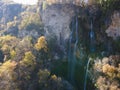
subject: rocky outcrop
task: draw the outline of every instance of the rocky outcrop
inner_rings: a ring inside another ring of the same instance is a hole
[[[6,23],[13,20],[15,15],[16,16],[17,16],[21,13],[22,9],[22,5],[14,3],[8,3],[0,2],[1,7],[0,5],[0,11],[1,23]]]
[[[45,36],[50,38],[50,37],[54,35],[55,36],[57,41],[60,43],[62,40],[63,44],[69,37],[70,33],[70,29],[69,27],[73,17],[74,17],[76,13],[75,13],[77,9],[74,5],[66,4],[52,4],[54,5],[50,5],[45,8],[47,9],[41,10],[41,17],[45,27],[44,30],[45,28]]]

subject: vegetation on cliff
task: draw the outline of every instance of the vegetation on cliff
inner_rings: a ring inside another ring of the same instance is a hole
[[[75,2],[69,2],[65,1],[62,3],[57,3],[53,0],[48,0],[49,3],[39,0],[37,5],[33,5],[29,6],[17,4],[12,2],[6,2],[7,4],[2,0],[0,2],[0,48],[0,90],[119,90],[120,88],[120,5],[119,7],[120,1],[118,0],[90,0],[86,3],[75,0]],[[46,24],[43,19],[49,18],[53,18],[57,21],[51,22],[50,20],[46,20]],[[68,22],[62,19],[59,19],[63,17],[67,18]],[[47,11],[51,15],[44,15]],[[70,34],[65,30],[70,30],[71,32]],[[50,25],[55,25],[51,28]],[[58,12],[56,13],[51,13],[49,12]],[[65,16],[69,14],[72,15]]]

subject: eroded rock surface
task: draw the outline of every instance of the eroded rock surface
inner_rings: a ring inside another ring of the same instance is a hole
[[[63,42],[69,38],[70,33],[70,29],[69,27],[73,17],[74,17],[76,13],[75,13],[77,9],[76,8],[74,5],[66,4],[68,5],[60,4],[53,4],[55,5],[46,6],[48,7],[44,10],[42,10],[41,14],[42,20],[45,26],[45,30],[46,34],[45,32],[46,37],[51,37],[53,35],[55,36],[58,42],[62,42],[59,40],[63,40],[61,41]]]

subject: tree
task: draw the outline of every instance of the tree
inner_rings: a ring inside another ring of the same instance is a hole
[[[17,78],[17,74],[13,71],[16,69],[17,63],[18,62],[13,61],[9,61],[11,60],[7,61],[0,66],[0,90],[19,90],[16,82]]]
[[[36,60],[40,62],[41,64],[42,62],[42,64],[45,68],[44,64],[45,65],[47,61],[45,60],[48,60],[48,51],[46,38],[44,36],[40,36],[42,37],[38,38],[38,40],[36,44],[35,45],[35,49],[37,50],[36,53],[37,51],[36,56]]]
[[[32,67],[30,68],[34,69],[35,61],[35,57],[30,50],[29,52],[25,52],[25,56],[21,62],[20,60],[21,65],[25,66],[26,67]]]
[[[40,36],[42,37],[38,38],[38,40],[36,44],[35,43],[35,48],[38,50],[42,50],[43,49],[46,53],[48,51],[46,38],[44,36]]]
[[[41,32],[42,29],[43,31],[43,26],[41,22],[41,19],[38,13],[24,12],[21,14],[21,17],[22,19],[20,24],[19,27],[20,30],[29,30],[27,31],[35,30],[39,32]]]

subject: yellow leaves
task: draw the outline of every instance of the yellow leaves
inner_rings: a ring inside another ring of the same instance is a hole
[[[101,76],[99,76],[96,83],[97,88],[99,88],[99,90],[107,90],[108,86],[105,84],[107,79]]]
[[[120,78],[120,72],[118,72],[117,77]]]
[[[17,62],[9,60],[9,61],[4,62],[0,67],[0,81],[1,79],[0,84],[4,87],[0,87],[0,90],[16,90],[17,86],[15,81],[18,79],[18,75],[15,71],[18,64]]]
[[[116,69],[114,66],[109,66],[111,65],[107,64],[102,67],[103,73],[105,73],[109,76],[111,77],[115,77],[116,73],[115,75]]]
[[[0,39],[0,43],[2,47],[4,44],[5,44],[12,47],[12,46],[16,46],[14,45],[18,44],[18,39],[14,36],[7,35],[5,36],[1,36]]]
[[[1,71],[1,67],[3,69],[9,69],[7,70],[12,69],[14,69],[17,64],[15,61],[9,61],[11,60],[7,61],[4,63],[3,64],[0,68]]]
[[[35,44],[35,48],[38,50],[40,50],[43,49],[46,53],[48,49],[47,46],[47,42],[45,37],[43,36],[42,36],[37,40],[39,41]]]
[[[27,52],[26,51],[24,61],[29,60],[34,60],[35,58],[35,57],[32,53],[31,51]]]
[[[26,51],[24,59],[21,61],[20,62],[21,65],[28,66],[34,66],[31,68],[34,68],[35,62],[35,57],[32,53],[31,51],[27,52]]]
[[[16,55],[16,53],[13,49],[10,53],[11,59],[13,59]]]
[[[108,64],[105,65],[101,68],[103,69],[103,73],[108,73],[106,72],[114,73],[116,70],[114,66],[111,66]]]
[[[57,80],[57,76],[55,74],[51,76],[51,79],[56,80]]]
[[[20,77],[24,78],[26,80],[30,80],[31,78],[30,73],[31,75],[31,71],[32,73],[35,68],[36,62],[35,61],[35,57],[30,50],[29,52],[25,52],[25,56],[24,56],[23,60],[20,61],[19,64]]]
[[[5,62],[5,64],[4,62],[2,66],[0,66],[0,76],[4,76],[4,73],[11,74],[12,72],[15,68],[17,64],[17,62],[13,61],[9,61],[11,60]]]
[[[9,35],[4,36],[0,37],[0,42],[2,40],[9,41],[16,38],[16,37]]]
[[[9,50],[9,46],[5,44],[4,44],[1,49],[3,52],[8,52]]]
[[[10,56],[10,54],[13,55],[12,57],[13,59],[14,55],[15,55],[15,52],[13,53],[13,51],[12,50],[17,46],[19,39],[17,39],[15,36],[10,36],[10,35],[2,36],[0,37],[0,47],[4,54],[7,55],[7,59],[10,59],[11,56]],[[12,52],[11,51],[12,51]],[[14,54],[14,55],[13,54]]]
[[[112,55],[108,57],[104,57],[102,60],[98,60],[96,61],[94,67],[96,64],[96,67],[97,65],[100,66],[101,69],[97,72],[93,71],[96,73],[94,74],[93,72],[95,79],[96,77],[96,85],[95,86],[100,90],[109,90],[107,89],[112,90],[119,90],[120,89],[119,86],[120,72],[119,55]],[[94,70],[99,70],[97,69],[99,68],[95,67],[94,68]]]

